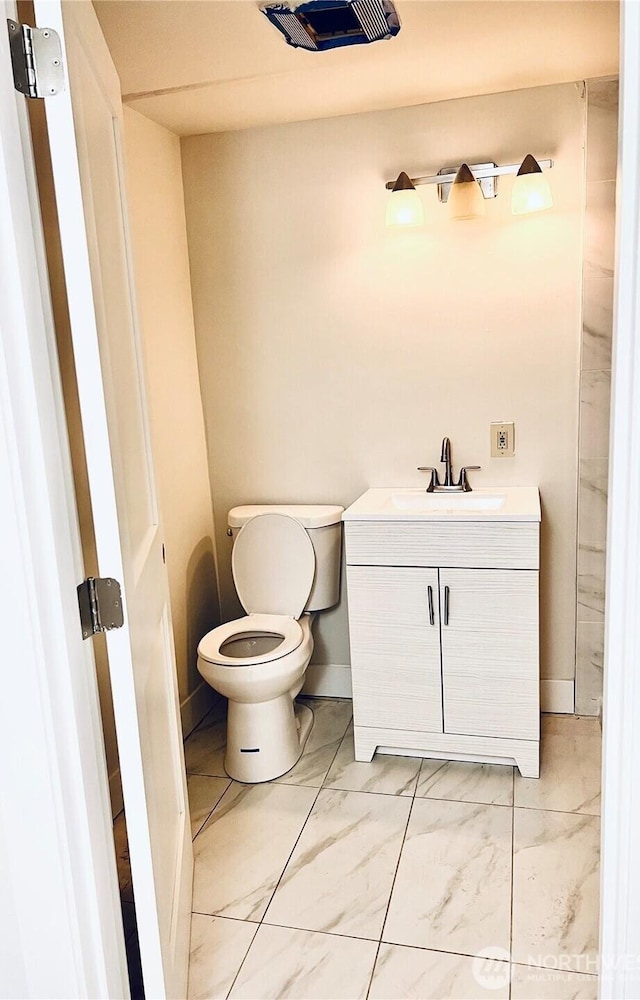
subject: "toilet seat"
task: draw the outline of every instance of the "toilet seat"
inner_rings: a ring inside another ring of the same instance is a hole
[[[236,590],[247,615],[217,627],[203,637],[198,647],[198,656],[211,664],[236,668],[272,663],[285,658],[299,647],[303,640],[303,630],[297,619],[302,615],[313,584],[315,572],[315,556],[313,546],[304,527],[294,518],[280,514],[259,514],[245,523],[235,542],[232,555],[232,568]],[[261,635],[283,637],[276,647],[257,655],[228,656],[221,650],[230,640],[257,637]]]
[[[303,640],[302,628],[296,619],[288,616],[267,614],[251,614],[219,626],[207,634],[201,641],[198,647],[198,656],[209,662],[234,667],[264,664],[281,658],[296,650]],[[282,636],[282,641],[273,649],[257,656],[239,657],[230,657],[221,652],[221,647],[232,638],[241,638],[253,634],[273,634]]]

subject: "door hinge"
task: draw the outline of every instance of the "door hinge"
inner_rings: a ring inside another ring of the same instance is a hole
[[[53,29],[32,27],[7,19],[8,30],[15,88],[21,93],[30,98],[43,98],[55,95],[64,89],[64,75],[60,37]]]
[[[124,623],[121,590],[118,581],[112,578],[97,578],[89,577],[77,587],[78,600],[83,640],[91,637],[97,633],[122,627]]]

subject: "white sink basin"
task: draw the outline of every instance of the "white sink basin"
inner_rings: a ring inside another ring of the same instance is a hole
[[[434,511],[496,511],[505,505],[506,494],[490,494],[473,492],[447,493],[428,493],[423,489],[400,491],[392,493],[391,498],[392,503],[398,510]]]
[[[496,488],[479,488],[467,493],[426,492],[425,488],[370,488],[343,513],[343,520],[429,521],[483,521],[487,520],[504,521],[541,521],[539,493],[536,487],[522,487],[503,486]]]

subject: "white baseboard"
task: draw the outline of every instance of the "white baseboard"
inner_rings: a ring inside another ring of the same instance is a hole
[[[541,711],[544,713],[573,714],[575,710],[574,689],[574,680],[564,680],[542,679],[540,691],[541,697]]]
[[[221,696],[203,680],[186,699],[182,702],[180,707],[183,738],[187,737],[217,702],[221,700]]]
[[[326,664],[312,663],[308,667],[302,694],[321,697],[352,698],[351,674],[350,665],[346,664]]]

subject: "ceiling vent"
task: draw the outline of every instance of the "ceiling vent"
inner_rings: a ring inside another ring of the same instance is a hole
[[[394,37],[400,31],[400,22],[394,3],[390,0],[310,0],[296,7],[281,3],[264,5],[261,10],[281,32],[289,45],[313,51],[321,51],[348,45],[365,44]]]

